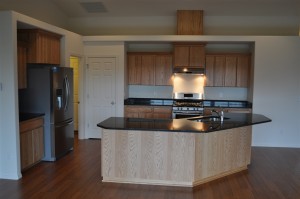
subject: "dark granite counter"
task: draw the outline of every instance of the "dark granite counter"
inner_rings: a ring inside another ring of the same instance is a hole
[[[39,117],[46,115],[43,113],[21,113],[23,112],[19,113],[19,122],[25,121],[28,120]]]
[[[252,103],[248,102],[249,101],[229,100],[200,100],[198,101],[203,101],[203,106],[208,108],[213,107],[232,108],[252,108]],[[173,104],[173,99],[164,99],[146,98],[129,98],[125,100],[124,101],[124,105],[134,105],[153,106],[172,106]]]
[[[271,119],[259,114],[241,113],[225,113],[225,118],[223,122],[219,121],[214,121],[198,122],[189,119],[198,119],[202,117],[197,117],[186,119],[149,119],[135,118],[113,117],[109,118],[96,125],[105,129],[129,130],[148,131],[170,131],[183,132],[200,133],[204,133],[223,130],[253,125],[262,123],[271,122]]]
[[[137,105],[154,106],[172,106],[173,104],[173,99],[163,99],[147,98],[129,98],[125,100],[124,101],[124,105]]]

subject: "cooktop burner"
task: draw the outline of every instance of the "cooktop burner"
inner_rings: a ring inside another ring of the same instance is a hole
[[[203,107],[203,101],[195,101],[179,100],[174,100],[173,106],[178,107]]]

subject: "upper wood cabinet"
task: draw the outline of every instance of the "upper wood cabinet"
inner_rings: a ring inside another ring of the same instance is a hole
[[[60,40],[61,36],[53,33],[38,29],[22,29],[18,30],[18,40],[21,41],[28,43],[27,62],[28,63],[37,63],[56,64],[60,64]]]
[[[241,55],[237,57],[237,87],[249,87],[250,78],[251,70],[250,72],[251,60],[251,56],[249,55]]]
[[[172,85],[172,55],[168,53],[128,53],[127,59],[128,73],[128,84],[133,85]]]
[[[182,68],[187,67],[199,67],[204,68],[205,64],[205,48],[204,44],[174,44],[174,67],[178,67]]]
[[[173,84],[172,79],[172,60],[173,58],[171,54],[161,54],[155,56],[155,85],[171,85]]]
[[[18,42],[17,47],[17,51],[18,69],[18,87],[19,89],[23,89],[27,87],[27,75],[26,71],[27,57],[27,45],[21,42]]]
[[[227,87],[248,87],[249,82],[250,68],[250,54],[210,54],[206,56],[206,86]]]

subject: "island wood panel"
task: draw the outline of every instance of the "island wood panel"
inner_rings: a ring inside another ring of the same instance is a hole
[[[247,165],[250,164],[251,150],[252,128],[251,126],[247,127],[244,127],[227,130],[222,131],[222,133],[217,131],[206,134],[196,134],[196,150],[195,148],[196,154],[195,167],[195,185],[199,184],[233,173],[243,170],[247,169]]]
[[[178,186],[193,186],[243,170],[247,169],[247,165],[250,164],[251,148],[251,126],[233,129],[206,133],[167,132],[155,131],[139,131],[111,130],[103,129],[102,146],[102,173],[104,182],[138,183],[145,184],[154,184]]]
[[[103,146],[102,173],[104,182],[124,182],[152,184],[190,185],[194,175],[193,171],[194,159],[194,134],[170,133],[155,131],[128,131],[108,130],[104,129],[102,138]]]

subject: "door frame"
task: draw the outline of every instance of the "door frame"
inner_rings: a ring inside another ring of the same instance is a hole
[[[78,70],[79,74],[78,83],[78,99],[80,103],[78,111],[78,127],[79,125],[78,132],[78,139],[84,139],[85,135],[84,130],[85,119],[84,115],[85,111],[84,106],[84,99],[85,77],[84,79],[85,73],[84,75],[85,71],[83,66],[84,64],[84,57],[83,55],[75,54],[70,54],[68,58],[69,68],[70,66],[70,58],[73,57],[77,57],[79,60]]]

